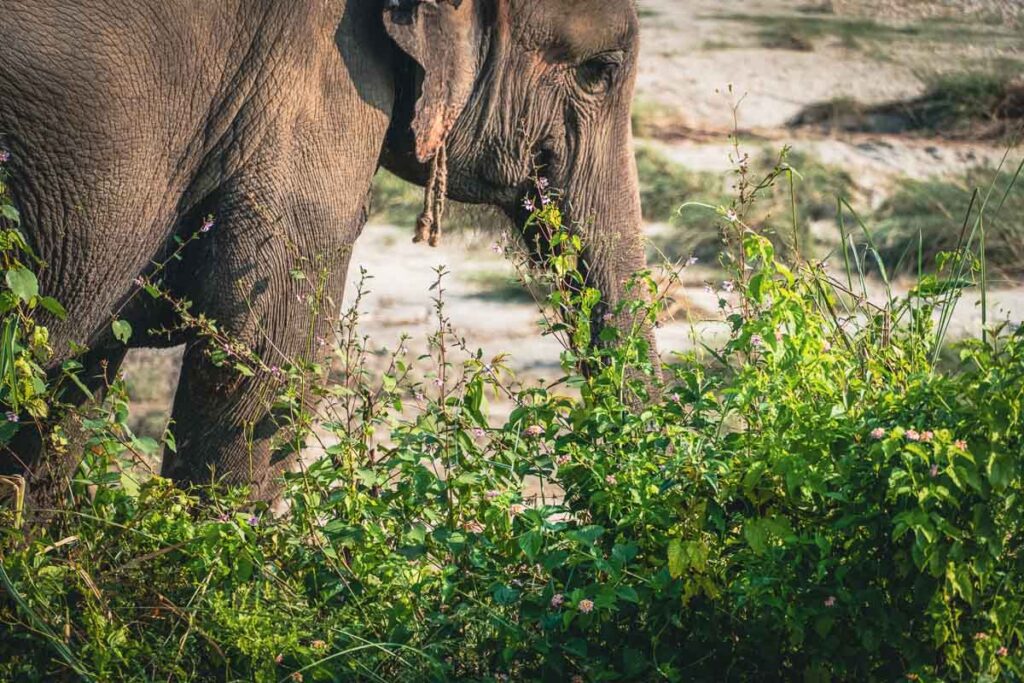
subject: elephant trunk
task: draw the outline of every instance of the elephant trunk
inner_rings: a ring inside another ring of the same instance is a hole
[[[637,171],[629,122],[625,120],[616,134],[599,141],[593,154],[579,153],[575,167],[569,173],[565,202],[572,224],[578,226],[584,238],[584,271],[588,284],[601,292],[601,303],[594,311],[592,322],[592,343],[599,344],[600,330],[612,325],[623,335],[635,329],[648,341],[650,359],[658,368],[658,356],[652,327],[645,318],[645,310],[636,311],[628,306],[618,313],[619,304],[625,300],[641,300],[650,295],[641,282],[634,288],[628,287],[633,275],[647,269]]]

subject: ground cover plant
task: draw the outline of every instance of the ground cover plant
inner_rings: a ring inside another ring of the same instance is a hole
[[[849,267],[838,276],[796,254],[785,261],[753,220],[761,190],[794,180],[784,167],[761,177],[738,176],[738,198],[711,208],[728,230],[730,279],[717,283],[729,341],[699,353],[679,354],[659,373],[651,364],[642,328],[664,305],[649,277],[639,273],[624,312],[635,328],[603,332],[605,344],[589,345],[597,295],[578,274],[580,240],[562,223],[556,200],[537,202],[532,226],[547,233],[553,248],[544,280],[549,287],[548,330],[565,341],[564,378],[552,385],[518,385],[498,358],[469,350],[446,319],[443,270],[434,289],[437,326],[428,355],[412,359],[400,347],[383,377],[367,374],[358,300],[340,322],[334,372],[301,364],[282,368],[278,408],[293,447],[314,443],[323,456],[286,481],[286,516],[217,486],[185,492],[132,466],[140,453],[157,447],[130,434],[122,379],[113,378],[105,401],[81,416],[89,438],[67,502],[48,529],[28,537],[16,498],[5,507],[0,543],[0,678],[7,680],[225,680],[254,681],[449,680],[1021,680],[1024,671],[1024,330],[1004,324],[957,348],[963,362],[952,372],[937,369],[950,307],[963,289],[984,282],[977,237],[983,214],[972,212],[966,239],[906,296],[870,303],[856,264],[879,255],[869,232],[850,240]],[[3,209],[10,220],[4,250],[6,316],[3,366],[33,377],[32,306],[43,304],[21,270],[30,270],[12,209]],[[30,394],[46,403],[47,386],[6,383],[0,396],[8,407]],[[309,390],[329,398],[322,414],[308,415],[301,398]],[[486,404],[498,395],[516,406],[504,420],[491,418]]]
[[[850,98],[840,98],[807,107],[789,122],[791,127],[814,127],[827,134],[838,132],[906,133],[958,139],[1010,138],[1019,134],[1024,118],[1024,81],[1020,79],[1021,63],[1015,60],[1006,60],[976,71],[942,73],[928,77],[924,93],[909,100],[867,105]]]
[[[871,19],[834,16],[828,11],[813,11],[789,15],[765,15],[728,12],[717,14],[716,18],[757,27],[757,36],[763,48],[813,51],[821,41],[832,40],[846,48],[857,49],[874,46],[884,49],[896,40],[933,44],[957,45],[975,40],[994,45],[1014,45],[1017,37],[1014,29],[997,23],[971,22],[944,20],[925,20],[912,23],[877,22]]]
[[[972,203],[989,202],[999,209],[985,225],[986,258],[994,276],[1004,279],[1018,277],[1024,270],[1024,194],[1010,191],[1018,180],[1021,169],[1001,170],[978,168],[971,171],[961,180],[902,181],[894,194],[883,203],[874,214],[882,259],[896,272],[915,274],[922,265],[934,264],[939,253],[956,249],[963,236],[963,222],[957,227],[957,218],[963,219],[964,208]]]

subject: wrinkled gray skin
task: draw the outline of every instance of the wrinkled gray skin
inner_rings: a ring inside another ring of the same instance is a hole
[[[268,365],[283,365],[287,358],[317,358],[311,338],[328,336],[328,324],[296,301],[310,286],[288,275],[301,256],[308,272],[329,266],[328,295],[340,303],[351,250],[366,220],[371,182],[380,165],[421,184],[441,143],[447,141],[452,199],[498,206],[522,224],[522,203],[537,167],[563,192],[571,220],[586,232],[588,276],[611,303],[621,296],[625,277],[644,266],[629,111],[635,75],[638,23],[632,0],[378,0],[0,0],[0,145],[11,151],[11,190],[23,216],[25,232],[48,266],[39,274],[42,291],[60,300],[70,313],[66,321],[48,320],[58,365],[71,356],[70,342],[88,345],[83,378],[95,390],[114,374],[127,349],[111,336],[110,322],[116,311],[135,328],[131,346],[187,345],[173,416],[178,453],[166,452],[162,472],[180,482],[250,482],[257,497],[273,496],[275,479],[293,458],[274,453],[276,429],[268,407],[275,379],[264,374],[248,379],[208,361],[205,342],[186,332],[148,334],[176,324],[176,316],[144,295],[133,297],[133,280],[169,255],[175,237],[193,235],[209,213],[217,224],[165,272],[169,289],[259,352]],[[29,471],[30,490],[55,492],[73,465],[54,455],[41,458],[40,438],[28,430],[0,459],[0,471]]]

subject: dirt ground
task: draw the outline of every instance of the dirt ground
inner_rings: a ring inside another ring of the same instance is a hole
[[[662,138],[648,141],[688,168],[726,174],[731,167],[729,134],[736,124],[756,144],[781,148],[785,143],[849,172],[868,194],[900,177],[922,178],[958,174],[973,166],[997,164],[1007,150],[998,144],[878,135],[823,136],[789,130],[787,122],[808,106],[844,97],[872,104],[908,99],[924,91],[928,77],[943,69],[980,68],[994,60],[1024,60],[1024,33],[1020,31],[1021,0],[974,0],[934,2],[878,0],[804,2],[797,0],[639,0],[644,32],[636,104],[670,121]],[[411,244],[412,226],[368,225],[356,248],[349,283],[354,283],[362,266],[372,278],[362,308],[367,312],[362,329],[374,345],[395,348],[403,332],[412,336],[411,351],[423,350],[431,329],[434,268],[446,265],[447,311],[469,344],[491,354],[512,352],[512,366],[527,377],[557,379],[560,345],[540,333],[538,308],[509,289],[513,268],[491,249],[493,234],[450,235],[438,250]],[[144,432],[161,432],[175,382],[176,352],[133,351],[125,369],[137,398],[133,416]],[[721,337],[722,325],[703,312],[688,318],[683,311],[659,330],[660,348],[680,350]],[[686,288],[679,293],[693,311],[714,311],[716,296],[705,292],[705,283],[721,276],[699,267],[685,273]],[[992,295],[991,315],[1020,321],[1024,316],[1024,290],[1011,286]],[[960,335],[979,332],[981,313],[970,297],[960,305],[953,330]],[[1022,156],[1019,149],[1009,156],[1016,165]],[[794,44],[772,44],[781,37]]]

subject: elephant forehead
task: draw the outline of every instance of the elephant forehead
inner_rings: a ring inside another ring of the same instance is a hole
[[[567,52],[572,56],[582,56],[603,51],[628,47],[635,41],[638,28],[638,20],[633,0],[534,0],[525,3],[524,11],[512,13],[524,22],[521,28],[523,34],[529,37],[533,48],[553,48]]]

